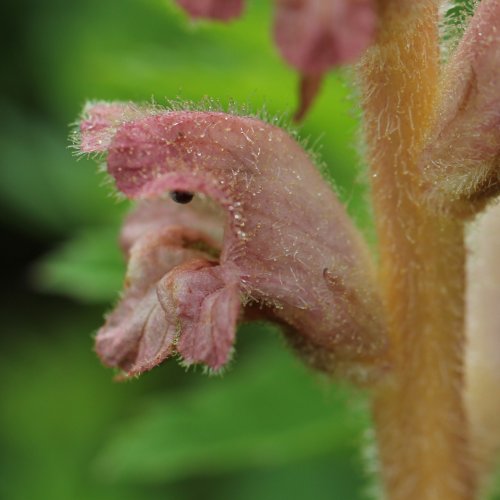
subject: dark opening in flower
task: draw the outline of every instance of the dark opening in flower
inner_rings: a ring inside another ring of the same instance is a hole
[[[170,194],[171,199],[177,203],[184,204],[191,202],[194,196],[194,194],[186,191],[181,191],[175,190],[177,191],[172,191]]]

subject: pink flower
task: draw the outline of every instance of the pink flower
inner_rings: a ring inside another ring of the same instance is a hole
[[[121,242],[128,257],[128,269],[123,298],[97,335],[97,352],[107,365],[121,367],[129,376],[147,370],[176,353],[188,364],[201,363],[217,371],[229,361],[237,322],[249,315],[269,318],[283,325],[288,338],[308,362],[323,370],[352,372],[368,365],[385,347],[381,308],[375,290],[368,251],[345,211],[302,148],[284,131],[252,117],[233,116],[216,112],[177,112],[135,107],[124,104],[94,104],[87,108],[81,126],[81,148],[83,152],[107,151],[107,167],[119,190],[130,198],[142,200],[125,223]]]

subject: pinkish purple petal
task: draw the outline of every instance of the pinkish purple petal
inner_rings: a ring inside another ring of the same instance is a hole
[[[478,6],[465,34],[445,70],[440,104],[436,114],[436,123],[428,138],[428,144],[424,151],[421,165],[426,183],[425,187],[427,198],[434,209],[450,212],[461,217],[468,217],[483,209],[486,203],[500,193],[500,171],[499,166],[500,138],[500,3],[495,0],[483,0]]]
[[[276,6],[276,13],[274,29],[274,37],[282,55],[287,62],[305,74],[321,75],[333,67],[339,65],[354,62],[372,42],[374,38],[377,20],[375,0],[275,0]]]
[[[349,371],[366,366],[385,349],[384,329],[380,303],[374,285],[369,254],[362,239],[350,221],[344,209],[302,148],[284,131],[256,119],[209,112],[156,112],[145,117],[125,123],[116,131],[108,150],[108,170],[115,179],[118,189],[131,198],[156,199],[173,190],[196,193],[195,197],[209,197],[225,211],[222,249],[217,265],[206,262],[195,270],[192,257],[183,259],[179,268],[153,266],[159,273],[147,278],[147,284],[156,280],[159,301],[169,321],[179,327],[177,349],[188,363],[201,362],[217,369],[227,361],[241,302],[259,305],[288,331],[293,344],[310,363],[326,371],[342,370]],[[138,239],[131,251],[131,263],[134,257],[134,249],[144,238],[138,233]],[[188,230],[182,224],[193,224],[187,216],[178,228]]]
[[[157,227],[141,235],[129,250],[129,260],[124,293],[120,302],[98,333],[96,339],[96,350],[104,363],[110,366],[120,367],[129,376],[151,369],[175,351],[174,344],[177,337],[177,325],[175,317],[166,314],[158,299],[158,283],[178,266],[187,261],[212,257],[198,248],[210,248],[213,242],[203,234],[195,230],[184,227],[167,224],[162,227]]]
[[[243,0],[176,0],[177,4],[181,7],[193,18],[205,18],[223,21],[227,21],[240,16],[243,10],[244,4]]]
[[[236,325],[241,306],[238,270],[229,266],[218,266],[204,260],[194,260],[179,266],[162,280],[158,289],[160,303],[169,316],[178,318],[181,334],[177,347],[177,351],[188,365],[202,363],[215,370],[220,369],[228,362],[235,337]]]
[[[98,102],[96,103],[90,103],[84,108],[80,125],[80,150],[85,153],[106,151],[109,146],[110,141],[119,126],[128,121],[147,115],[149,110],[131,103],[113,102]]]
[[[127,217],[123,225],[120,237],[120,241],[122,249],[126,255],[135,242],[147,233],[154,234],[155,231],[160,231],[167,227],[190,228],[203,233],[208,245],[213,249],[221,250],[223,236],[224,214],[220,209],[208,200],[197,197],[187,205],[180,205],[168,199],[147,200],[140,202],[137,206]]]

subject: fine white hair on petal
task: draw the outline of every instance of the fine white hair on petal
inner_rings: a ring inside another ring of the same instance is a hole
[[[444,70],[435,122],[429,133],[420,163],[425,198],[432,209],[463,218],[468,218],[479,212],[500,193],[500,182],[498,160],[500,148],[500,100],[498,90],[500,83],[500,3],[496,0],[483,0],[472,17],[463,37]]]

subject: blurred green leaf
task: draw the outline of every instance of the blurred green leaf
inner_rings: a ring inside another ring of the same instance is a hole
[[[115,384],[110,373],[101,366],[92,350],[91,332],[95,330],[100,320],[103,311],[89,308],[85,311],[69,304],[47,301],[43,303],[22,302],[23,311],[2,309],[2,331],[17,342],[3,345],[0,355],[0,397],[2,401],[0,416],[0,498],[10,500],[139,500],[146,498],[153,500],[177,500],[186,498],[173,487],[168,487],[172,494],[157,494],[144,488],[115,485],[98,481],[91,473],[90,465],[98,448],[116,421],[123,417],[129,404],[148,387],[146,379],[142,384]]]
[[[361,457],[352,445],[351,447],[338,447],[326,456],[315,457],[280,466],[248,470],[219,480],[218,499],[239,500],[274,500],[278,499],[297,500],[311,499],[318,500],[360,500],[374,497],[365,495],[368,491],[367,477],[362,473]]]
[[[495,472],[492,478],[490,478],[491,482],[486,489],[488,494],[489,495],[484,495],[484,499],[495,500],[500,500],[500,462],[497,457],[496,467],[495,468]]]
[[[65,235],[73,232],[83,226],[117,223],[127,206],[123,203],[119,204],[109,194],[111,190],[102,186],[102,179],[97,176],[95,162],[85,159],[78,162],[69,149],[68,129],[60,132],[28,115],[24,115],[11,107],[0,104],[0,113],[9,116],[8,124],[5,120],[0,126],[0,205],[3,209],[0,213],[5,222],[16,225],[22,225],[26,232],[45,235]]]
[[[226,378],[212,380],[210,384],[190,392],[173,395],[167,400],[159,400],[141,404],[137,416],[128,423],[118,428],[105,447],[98,461],[98,470],[103,477],[111,477],[127,481],[159,482],[176,479],[200,472],[218,472],[258,466],[268,466],[288,463],[311,456],[321,455],[359,442],[361,431],[367,427],[367,415],[359,399],[345,388],[328,384],[321,387],[292,356],[281,348],[266,345],[247,366],[236,366]]]
[[[37,263],[33,271],[33,277],[35,285],[42,290],[66,295],[81,301],[109,303],[116,299],[123,283],[125,272],[125,266],[123,257],[119,248],[116,228],[94,228],[78,232],[73,238],[54,250]]]

